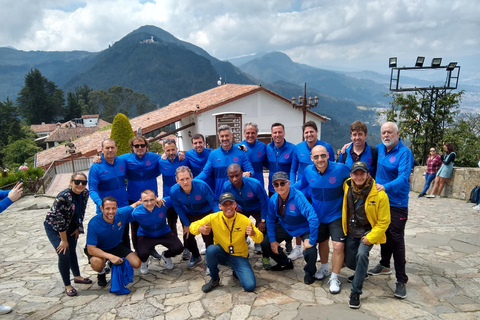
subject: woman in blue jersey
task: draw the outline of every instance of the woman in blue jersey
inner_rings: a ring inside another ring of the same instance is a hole
[[[87,178],[85,174],[81,172],[72,174],[69,187],[58,194],[50,210],[47,214],[44,224],[47,236],[58,254],[58,267],[65,286],[65,293],[69,296],[77,296],[77,291],[71,286],[70,275],[70,269],[74,276],[74,283],[91,284],[92,280],[82,277],[80,274],[76,252],[77,239],[80,233],[83,233],[83,221],[86,207],[89,196],[89,192],[86,188],[87,182]]]

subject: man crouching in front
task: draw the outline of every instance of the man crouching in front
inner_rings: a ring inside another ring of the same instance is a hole
[[[200,234],[207,235],[213,232],[214,238],[214,244],[207,248],[206,255],[207,265],[210,271],[210,281],[202,286],[202,291],[206,293],[219,286],[220,281],[218,264],[227,265],[232,267],[234,277],[238,279],[245,291],[252,292],[256,286],[256,279],[248,259],[248,246],[246,240],[246,235],[250,236],[255,243],[261,243],[263,239],[263,233],[257,229],[249,218],[234,211],[237,205],[234,196],[230,193],[224,193],[220,196],[219,203],[219,207],[221,211],[210,214],[202,219],[192,223],[189,228],[191,234],[196,235]]]

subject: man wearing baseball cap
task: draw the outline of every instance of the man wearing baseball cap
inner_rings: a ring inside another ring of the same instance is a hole
[[[237,213],[235,209],[237,205],[233,194],[227,192],[222,194],[219,199],[219,207],[221,211],[210,214],[200,220],[191,223],[189,228],[191,234],[196,235],[200,234],[207,235],[213,232],[214,236],[214,244],[207,247],[206,255],[207,265],[210,270],[210,281],[201,287],[203,292],[209,292],[220,284],[218,264],[227,265],[232,267],[234,277],[238,278],[245,291],[254,291],[256,284],[256,279],[248,259],[248,247],[245,235],[249,235],[254,242],[259,243],[263,241],[263,233],[257,229],[249,218],[241,214]]]
[[[346,235],[345,250],[345,257],[344,261],[348,268],[355,270],[355,274],[347,279],[352,285],[349,304],[350,308],[356,309],[360,307],[360,296],[362,292],[363,283],[367,275],[367,271],[369,262],[369,253],[374,244],[386,243],[386,237],[385,233],[390,223],[390,209],[388,195],[383,191],[377,191],[374,179],[370,176],[368,164],[362,161],[352,163],[350,177],[343,183],[344,193],[342,216],[342,223],[344,234]]]

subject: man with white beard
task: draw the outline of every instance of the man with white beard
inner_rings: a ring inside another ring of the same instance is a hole
[[[406,260],[405,255],[404,229],[408,218],[408,205],[410,185],[409,179],[413,164],[413,156],[411,150],[403,144],[399,136],[399,131],[397,125],[392,122],[387,122],[381,126],[381,132],[382,144],[377,145],[378,155],[376,177],[376,185],[377,191],[385,191],[389,198],[390,206],[391,222],[386,232],[387,240],[386,244],[381,244],[381,259],[378,265],[368,271],[368,275],[374,275],[391,274],[390,265],[390,261],[393,254],[397,282],[394,296],[401,299],[407,298],[406,285],[408,278],[405,271]]]

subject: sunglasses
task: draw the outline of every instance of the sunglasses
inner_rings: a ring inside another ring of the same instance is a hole
[[[87,184],[87,180],[77,180],[75,179],[71,181],[75,182],[73,183],[78,186],[78,185],[83,184],[81,185],[86,186]]]
[[[133,147],[138,149],[139,148],[145,148],[146,146],[146,144],[137,144],[133,145]]]
[[[321,154],[319,155],[314,155],[313,158],[314,160],[318,160],[320,156],[322,159],[326,159],[327,158],[327,154]]]
[[[283,181],[279,183],[273,183],[273,185],[276,189],[277,188],[280,186],[282,187],[286,185],[287,182]]]
[[[430,152],[435,152],[435,150],[430,150]]]

